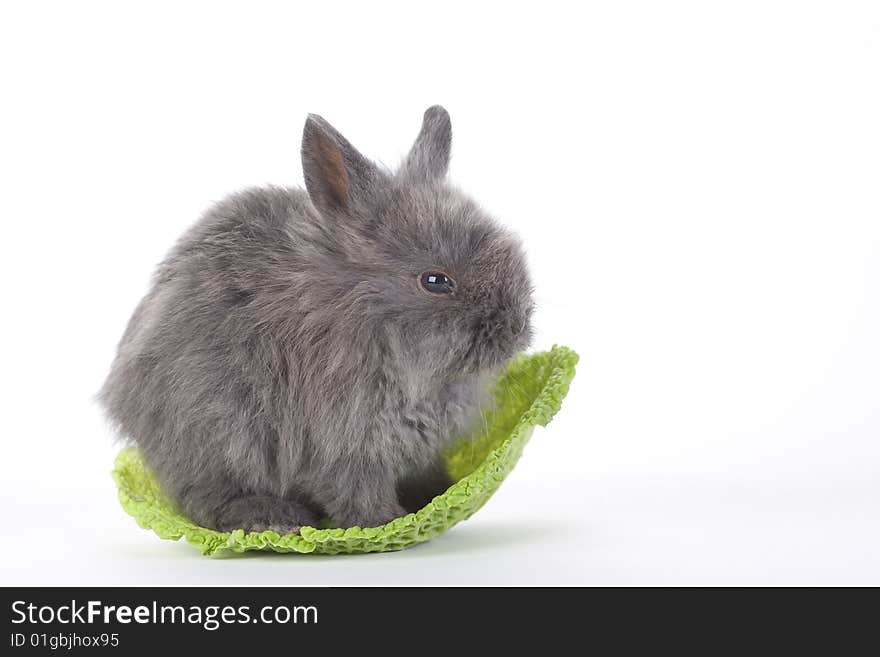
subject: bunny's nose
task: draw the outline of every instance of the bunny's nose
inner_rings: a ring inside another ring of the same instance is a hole
[[[531,318],[533,310],[533,304],[529,301],[520,305],[517,310],[511,317],[511,324],[510,328],[511,332],[518,337],[531,331]]]
[[[529,329],[531,316],[531,308],[528,308],[517,314],[514,320],[513,332],[517,335],[524,333]]]
[[[517,311],[507,308],[495,312],[481,320],[478,325],[478,331],[484,339],[498,339],[502,340],[512,338],[516,339],[530,332],[530,319],[531,313],[529,309]]]

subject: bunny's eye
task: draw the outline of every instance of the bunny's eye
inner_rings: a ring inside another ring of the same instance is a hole
[[[420,283],[422,288],[428,292],[435,294],[451,294],[454,290],[455,284],[452,278],[442,272],[429,271],[420,275]]]

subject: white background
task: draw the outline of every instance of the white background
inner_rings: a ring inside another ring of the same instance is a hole
[[[142,3],[6,3],[0,11],[0,220],[2,224],[2,418],[0,584],[880,584],[880,183],[880,5],[869,2],[739,2],[725,3],[350,3]],[[407,152],[426,107],[436,102],[451,111],[454,133],[452,180],[525,238],[537,288],[537,349],[561,342],[581,353],[579,372],[562,411],[549,428],[537,431],[517,469],[481,513],[432,542],[402,553],[332,558],[258,555],[212,560],[139,529],[118,505],[109,472],[117,448],[92,398],[109,366],[117,340],[158,259],[210,202],[248,184],[301,184],[299,143],[306,112],[322,113],[368,155],[393,166]]]

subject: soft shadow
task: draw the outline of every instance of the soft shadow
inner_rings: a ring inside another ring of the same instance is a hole
[[[338,563],[351,560],[396,559],[401,560],[424,559],[484,554],[488,552],[521,548],[555,539],[566,531],[560,525],[547,523],[499,524],[487,525],[483,523],[478,527],[458,526],[429,541],[395,552],[379,552],[364,554],[341,554],[337,555],[282,553],[252,550],[242,553],[225,551],[210,557],[202,555],[199,550],[182,539],[176,542],[162,541],[161,551],[156,549],[156,544],[146,543],[140,547],[126,546],[121,551],[128,556],[144,560],[160,559],[171,557],[182,559],[223,561],[230,560],[304,560],[310,563],[326,561]]]
[[[395,554],[408,558],[420,558],[443,557],[453,555],[479,554],[489,551],[500,551],[510,549],[520,549],[525,546],[542,543],[563,533],[565,529],[558,525],[548,524],[499,524],[476,528],[455,528],[431,540]]]

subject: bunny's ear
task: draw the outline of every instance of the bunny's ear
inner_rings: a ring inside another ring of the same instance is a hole
[[[443,107],[436,105],[427,109],[424,115],[422,128],[412,148],[406,158],[401,168],[401,172],[406,176],[416,179],[430,181],[441,179],[445,176],[449,165],[451,145],[451,123],[449,115]]]
[[[366,195],[379,173],[375,165],[362,155],[337,131],[323,118],[315,114],[310,114],[305,123],[302,142],[302,162],[306,187],[313,203],[320,212],[339,212],[350,208],[354,202]]]

